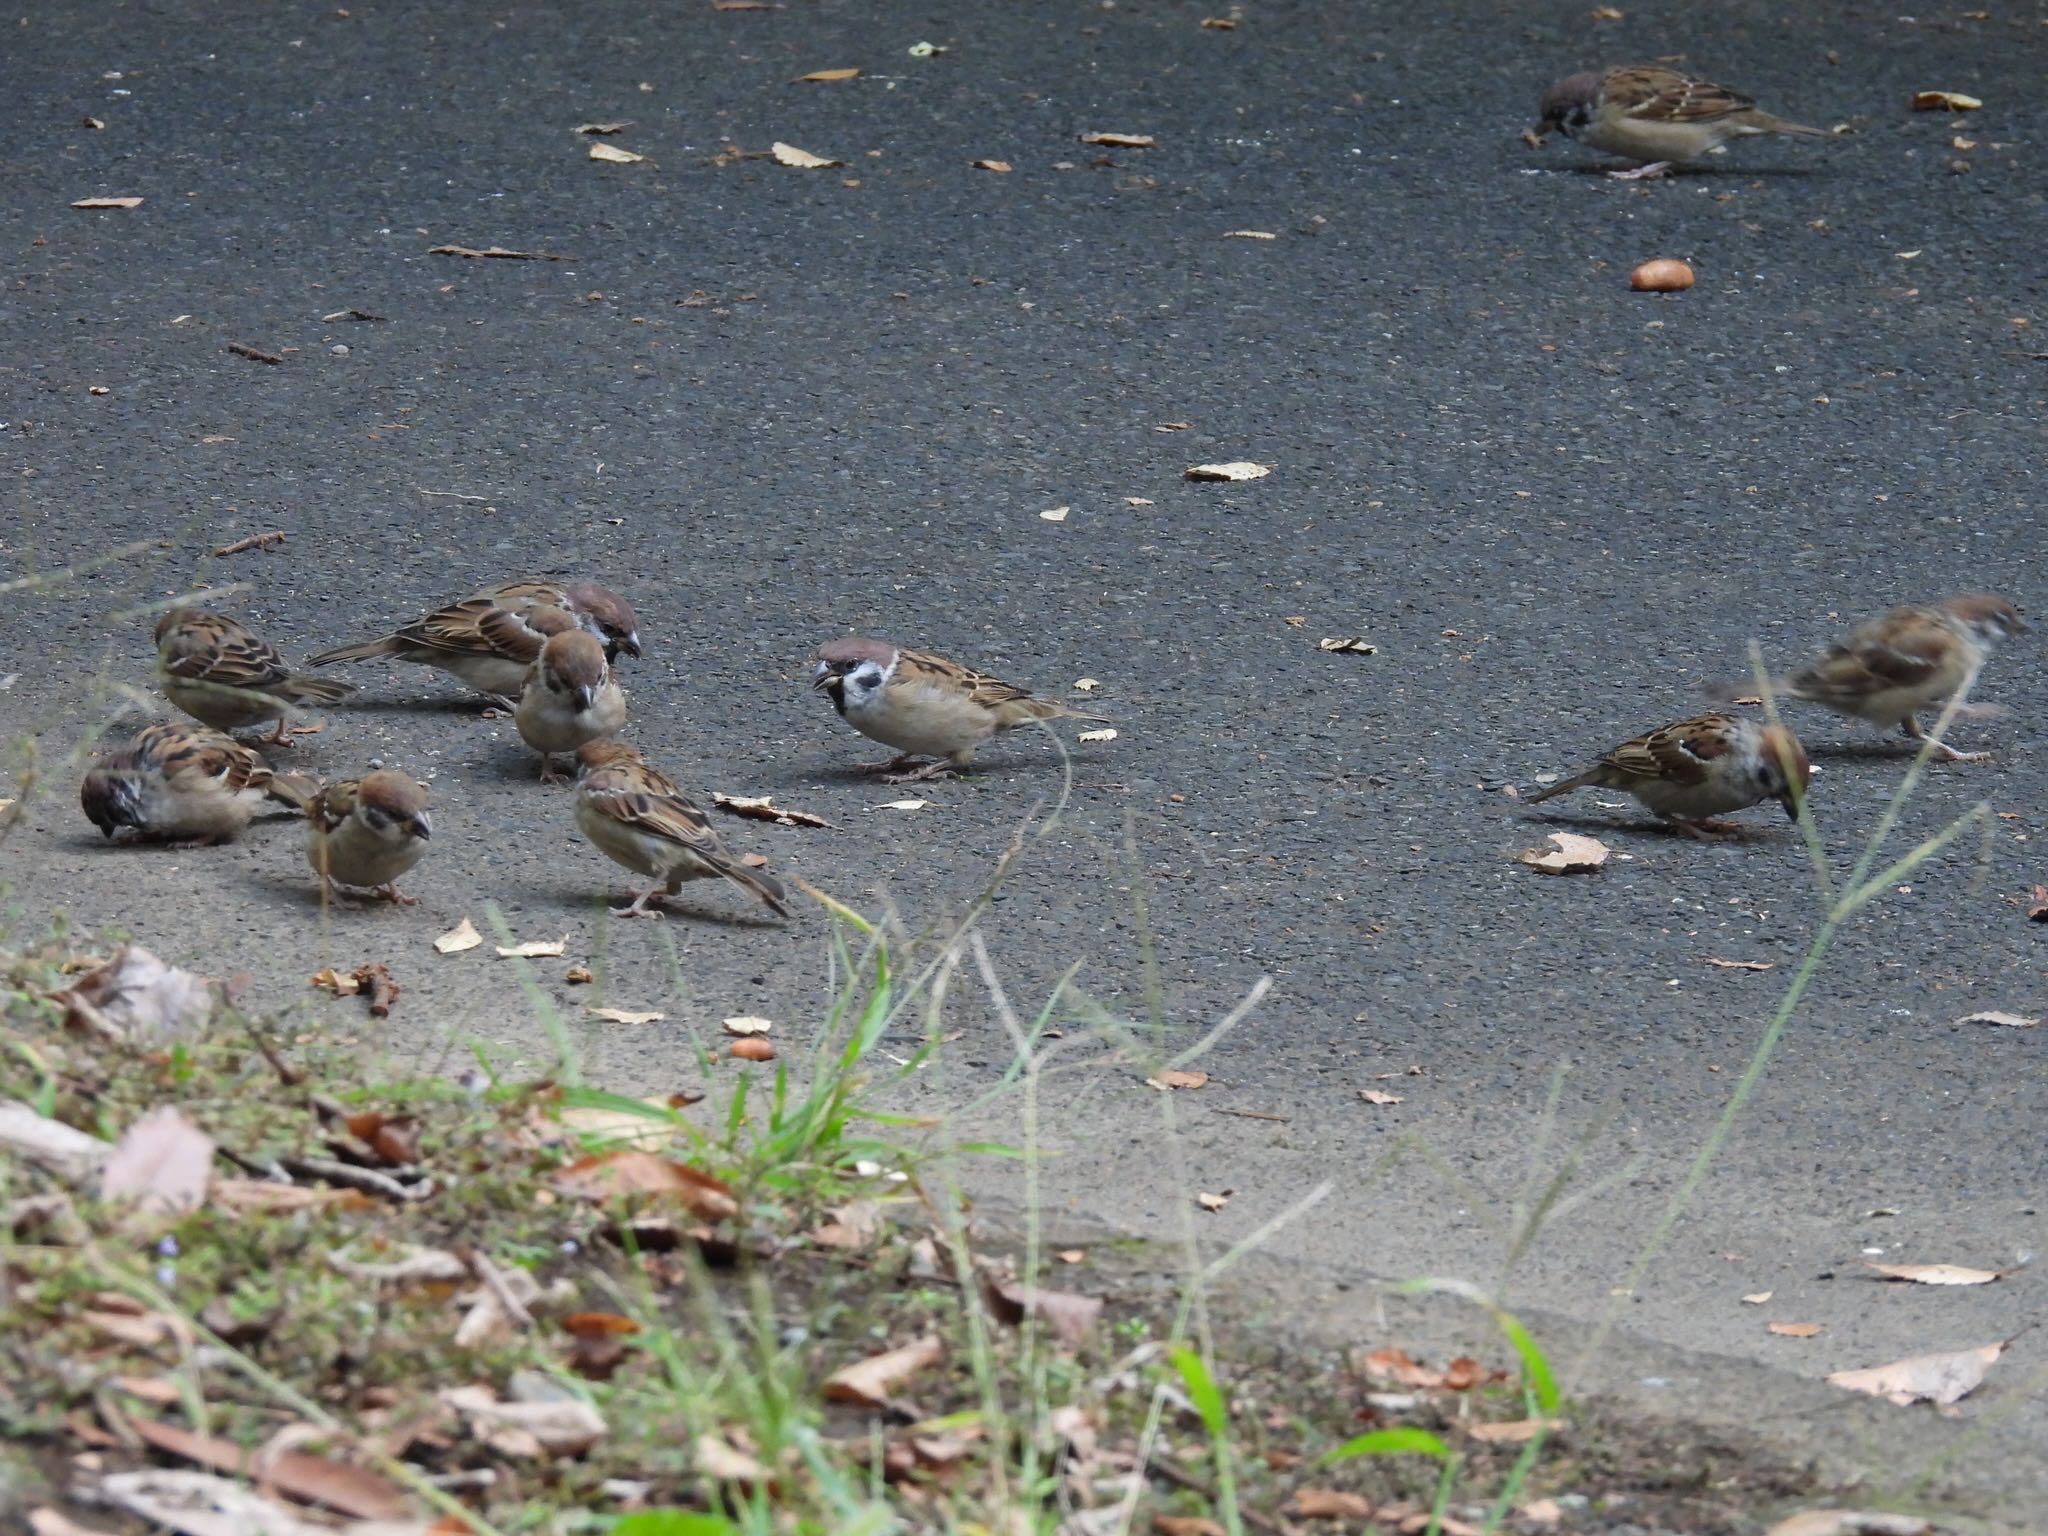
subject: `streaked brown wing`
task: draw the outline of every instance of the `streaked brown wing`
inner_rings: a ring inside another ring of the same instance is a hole
[[[215,631],[174,631],[166,640],[161,659],[167,672],[180,678],[217,683],[227,687],[261,690],[281,684],[290,672],[278,650],[239,624],[227,620]]]
[[[1646,67],[1613,71],[1604,84],[1606,95],[1629,116],[1650,121],[1679,122],[1711,122],[1755,108],[1755,100],[1709,81],[1666,69]]]
[[[638,782],[625,782],[610,774],[600,774],[584,786],[583,792],[602,813],[625,826],[693,850],[709,860],[725,862],[729,857],[703,812],[688,801],[671,781],[651,768],[640,767],[633,776]]]
[[[272,770],[258,753],[221,733],[190,731],[179,733],[181,738],[164,753],[164,767],[167,778],[189,772],[220,781],[229,792],[265,788],[272,779]]]
[[[896,676],[903,679],[906,674],[923,674],[927,680],[957,689],[975,703],[993,711],[1003,705],[1032,699],[1032,695],[1026,690],[933,653],[914,650],[902,650]]]
[[[1720,717],[1705,716],[1664,727],[1623,744],[1601,758],[1603,763],[1627,775],[1690,786],[1702,782],[1707,774],[1706,761],[1725,754],[1727,744],[1719,729]]]

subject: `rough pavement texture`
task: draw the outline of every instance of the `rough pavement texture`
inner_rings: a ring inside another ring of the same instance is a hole
[[[2038,636],[2000,655],[1981,690],[2009,713],[1957,729],[1992,762],[1932,772],[1894,841],[1902,849],[1983,799],[1997,816],[1850,924],[1690,1216],[1630,1297],[1611,1298],[1721,1106],[1817,922],[1812,874],[1796,836],[1767,806],[1739,845],[1695,846],[1585,795],[1529,816],[1503,791],[1693,708],[1704,684],[1743,673],[1748,640],[1789,664],[1869,610],[1965,588],[2006,592],[2039,612],[2044,200],[2041,18],[1834,5],[1509,5],[1249,7],[1235,30],[1202,29],[1200,5],[464,7],[40,6],[8,25],[4,134],[11,232],[0,383],[11,485],[0,580],[53,572],[141,542],[80,578],[8,596],[0,725],[45,775],[3,858],[19,932],[61,910],[296,1001],[319,965],[386,959],[404,988],[391,1039],[431,1063],[479,1035],[503,1061],[551,1051],[511,964],[433,955],[427,939],[495,900],[521,938],[560,937],[604,973],[596,990],[538,983],[574,1019],[588,1001],[667,1008],[661,1026],[571,1026],[599,1080],[653,1090],[693,1074],[688,1038],[728,1012],[768,1013],[800,1044],[829,986],[821,917],[775,925],[735,892],[695,888],[667,924],[600,923],[621,875],[581,842],[504,722],[416,668],[356,668],[366,693],[288,755],[328,774],[382,760],[432,779],[438,830],[413,911],[322,909],[286,823],[204,852],[107,849],[75,810],[73,751],[110,713],[100,682],[147,685],[149,607],[195,586],[245,584],[224,602],[296,655],[368,634],[489,580],[555,570],[604,578],[638,603],[650,654],[627,670],[635,740],[687,785],[775,796],[840,823],[833,834],[731,826],[733,840],[854,903],[930,922],[959,907],[1059,773],[1049,742],[1021,735],[913,814],[847,770],[871,755],[803,685],[806,653],[850,628],[921,642],[1057,696],[1088,675],[1121,737],[1077,750],[1070,814],[1020,865],[984,929],[1013,996],[1032,1008],[1069,964],[1106,1008],[1143,1011],[1133,880],[1145,882],[1171,1037],[1190,1043],[1264,974],[1272,994],[1203,1061],[1218,1081],[1176,1102],[1180,1153],[1168,1154],[1158,1097],[1120,1068],[1047,1081],[1052,1199],[1131,1232],[1174,1231],[1194,1189],[1236,1191],[1203,1238],[1241,1238],[1325,1177],[1336,1193],[1272,1244],[1314,1276],[1465,1274],[1544,1314],[1587,1320],[1614,1304],[1630,1334],[1713,1362],[1666,1392],[1767,1418],[1827,1371],[2010,1336],[2040,1312],[2031,1273],[1970,1291],[1886,1287],[1858,1275],[1862,1255],[2003,1267],[2043,1245],[2044,1031],[1956,1024],[1974,1008],[2048,1011],[2048,929],[2024,918],[2041,848],[2047,697]],[[1517,143],[1544,83],[1582,64],[1672,54],[1841,139],[1755,142],[1662,185],[1608,183],[1581,149]],[[2023,1337],[1970,1406],[1979,1438],[1923,1415],[1880,1483],[1907,1492],[1938,1455],[1987,1509],[2039,1508],[2043,1343]],[[1861,728],[1802,712],[1829,858],[1850,860],[1903,771]],[[932,1100],[988,1091],[1008,1060],[1005,1038],[964,982]],[[1606,835],[1619,855],[1598,877],[1550,880],[1511,863],[1557,825]],[[1578,1157],[1565,1198],[1502,1280],[1512,1213]],[[1699,286],[1669,299],[1629,292],[1628,267],[1667,254],[1693,261]],[[577,125],[615,120],[639,165],[592,164]],[[1276,466],[1254,484],[1193,485],[1184,466],[1233,458]],[[441,243],[556,253],[570,261],[477,261],[428,253]],[[1926,86],[1982,97],[1967,119],[1906,110]],[[306,1004],[305,1028],[364,1030],[356,1004]],[[847,163],[804,172],[760,156],[777,139]],[[284,549],[213,559],[213,547],[276,526]],[[1157,135],[1150,151],[1085,147],[1094,130]],[[1628,1387],[1625,1347],[1580,1380]],[[1767,1319],[1823,1322],[1818,1339],[1771,1337]],[[89,195],[142,195],[132,211],[74,211]],[[1377,655],[1321,654],[1318,639],[1354,634]],[[858,65],[854,82],[792,84],[806,70]]]

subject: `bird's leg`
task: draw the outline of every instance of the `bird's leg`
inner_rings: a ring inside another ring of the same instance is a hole
[[[1991,754],[1987,752],[1959,752],[1938,739],[1930,737],[1915,716],[1909,714],[1902,723],[1903,733],[1917,743],[1931,743],[1933,760],[1939,762],[1976,763],[1988,760]]]
[[[929,781],[953,775],[956,771],[955,766],[948,760],[938,759],[911,770],[899,773],[887,773],[882,776],[882,782],[893,785]]]
[[[854,769],[856,773],[883,775],[894,773],[915,760],[915,754],[907,753],[899,753],[890,759],[880,762],[872,762],[855,765]]]
[[[395,905],[411,906],[418,904],[419,899],[400,892],[394,880],[378,888],[378,894]]]
[[[1741,829],[1737,825],[1709,818],[1688,819],[1667,815],[1665,819],[1668,826],[1698,840],[1709,841],[1740,834]]]
[[[553,769],[551,753],[541,753],[541,763],[540,782],[544,785],[555,785],[565,782],[565,776],[557,772]]]
[[[260,739],[265,744],[282,747],[291,745],[291,739],[286,726],[286,717],[281,714],[276,717],[273,733]]]
[[[500,710],[507,715],[513,714],[517,706],[514,701],[500,694],[484,692],[483,696],[488,702],[488,708]]]
[[[665,891],[664,884],[658,884],[638,894],[628,907],[609,909],[613,915],[623,918],[646,918],[656,920],[664,919],[665,914],[646,905],[649,900]]]
[[[1628,170],[1612,170],[1607,173],[1610,179],[1626,181],[1662,179],[1669,174],[1671,167],[1670,161],[1648,163]]]

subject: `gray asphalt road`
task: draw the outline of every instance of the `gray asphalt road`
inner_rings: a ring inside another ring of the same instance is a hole
[[[2024,920],[2042,834],[2044,685],[2038,638],[2000,656],[1983,690],[2010,712],[1959,728],[1992,762],[1935,772],[1903,820],[1902,845],[1986,800],[1994,821],[1850,925],[1691,1215],[1629,1298],[1610,1298],[1729,1092],[1817,921],[1810,868],[1774,811],[1739,846],[1694,846],[1584,797],[1545,821],[1503,792],[1694,707],[1703,684],[1742,673],[1748,639],[1789,663],[1868,610],[1964,588],[2007,592],[2038,611],[2043,372],[2042,18],[1833,5],[1559,5],[1251,6],[1225,31],[1197,5],[617,7],[48,5],[10,23],[0,120],[11,218],[0,379],[11,502],[0,539],[8,579],[142,548],[6,605],[0,723],[48,777],[3,855],[19,932],[60,911],[215,970],[245,968],[314,1027],[366,1033],[354,1006],[300,1003],[312,969],[385,959],[405,988],[392,1040],[431,1062],[471,1035],[530,1065],[550,1050],[511,966],[427,942],[482,904],[602,965],[604,1002],[667,1009],[661,1026],[576,1026],[595,1076],[649,1089],[690,1076],[689,1034],[755,1011],[801,1042],[828,986],[822,919],[760,923],[735,893],[693,891],[682,920],[620,928],[594,916],[618,873],[579,841],[510,732],[416,669],[359,668],[366,694],[290,754],[327,774],[382,760],[432,779],[438,830],[414,911],[322,911],[287,825],[200,853],[106,849],[76,812],[66,755],[107,713],[94,680],[147,681],[149,603],[205,585],[296,655],[370,633],[486,581],[549,570],[593,574],[634,598],[649,652],[630,672],[634,738],[688,785],[777,797],[840,823],[832,834],[733,827],[734,839],[854,903],[932,921],[959,907],[1059,772],[1048,743],[1020,737],[910,814],[847,770],[873,753],[803,687],[807,652],[847,628],[923,643],[1057,696],[1087,676],[1121,736],[1077,750],[1071,811],[1020,866],[984,928],[1015,995],[1036,1000],[1068,965],[1107,1007],[1141,1009],[1134,881],[1149,891],[1166,1020],[1190,1042],[1263,975],[1273,992],[1204,1062],[1217,1081],[1176,1103],[1185,1171],[1164,1150],[1158,1098],[1120,1070],[1051,1080],[1049,1189],[1078,1216],[1173,1232],[1194,1189],[1236,1191],[1204,1236],[1242,1237],[1325,1177],[1335,1196],[1274,1241],[1308,1279],[1447,1272],[1499,1283],[1511,1202],[1587,1147],[1574,1187],[1631,1174],[1553,1218],[1504,1283],[1511,1302],[1582,1320],[1616,1304],[1632,1336],[1737,1366],[1768,1417],[1771,1383],[2009,1336],[2041,1313],[2031,1272],[1977,1290],[1896,1290],[1857,1276],[1862,1256],[2005,1267],[2042,1246],[2043,1032],[1957,1025],[1971,1009],[2048,1010],[2047,929]],[[1662,185],[1608,183],[1576,148],[1517,143],[1544,83],[1585,63],[1673,55],[1841,138],[1754,144]],[[2042,1343],[2024,1336],[1958,1427],[1927,1419],[1921,1448],[1999,1508],[2039,1507]],[[1903,760],[1827,717],[1799,717],[1825,766],[1814,798],[1831,859],[1849,861],[1897,783]],[[1004,1065],[1003,1036],[965,986],[931,1100],[985,1091]],[[1543,879],[1511,859],[1556,826],[1598,830],[1618,855],[1597,878]],[[1631,294],[1630,265],[1676,254],[1700,272],[1682,297]],[[1188,484],[1185,465],[1234,458],[1275,466],[1254,484]],[[640,164],[593,164],[577,125],[609,120]],[[1982,97],[1967,119],[1906,110],[1928,86]],[[801,171],[762,156],[779,139],[846,164]],[[214,546],[275,526],[284,549],[214,559]],[[555,253],[534,262],[432,255],[443,244]],[[1155,134],[1151,150],[1087,147],[1089,131]],[[572,1012],[592,1000],[547,969],[540,985]],[[1809,1341],[1767,1335],[1768,1319],[1823,1322]],[[1355,634],[1377,655],[1321,654],[1318,639]],[[1582,1379],[1627,1388],[1624,1350]],[[144,197],[125,212],[71,208],[96,195]]]

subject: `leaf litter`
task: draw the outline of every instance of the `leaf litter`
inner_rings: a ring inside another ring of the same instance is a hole
[[[1914,1264],[1887,1264],[1864,1260],[1865,1267],[1886,1279],[1935,1286],[1973,1286],[1991,1283],[2015,1272],[2011,1270],[1984,1270],[1944,1263]]]
[[[1594,872],[1609,859],[1612,850],[1597,838],[1574,833],[1558,832],[1550,834],[1551,849],[1532,848],[1523,850],[1518,856],[1518,862],[1546,874],[1557,875]]]
[[[1911,1357],[1882,1366],[1834,1372],[1824,1379],[1830,1384],[1883,1398],[1901,1407],[1925,1400],[1944,1408],[1954,1404],[1977,1388],[2011,1341],[2005,1340],[1973,1348]]]
[[[773,805],[772,797],[737,796],[714,792],[713,803],[717,808],[739,817],[757,820],[788,827],[836,830],[835,824],[816,814]]]

